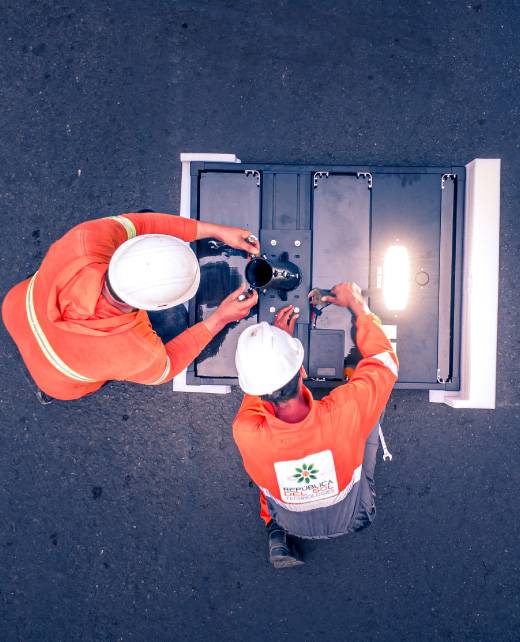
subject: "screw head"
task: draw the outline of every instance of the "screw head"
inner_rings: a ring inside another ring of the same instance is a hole
[[[276,239],[272,239],[270,242],[271,246],[276,246],[277,244],[277,243]]]
[[[426,286],[429,282],[430,278],[429,274],[425,271],[421,269],[415,276],[415,280],[418,285],[422,287]]]
[[[276,310],[277,309],[273,306],[272,305],[269,309],[270,313],[274,313]]]
[[[300,240],[296,240],[295,239],[294,244],[296,247],[300,247],[301,246],[301,242]]]

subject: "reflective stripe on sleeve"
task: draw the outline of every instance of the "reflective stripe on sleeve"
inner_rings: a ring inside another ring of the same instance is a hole
[[[106,217],[106,218],[117,222],[122,225],[126,232],[129,240],[137,235],[137,232],[134,224],[131,220],[126,217],[122,215],[112,216]]]
[[[170,359],[168,355],[166,357],[166,363],[164,371],[158,379],[146,385],[158,385],[162,383],[166,378],[168,375],[170,371]]]
[[[396,365],[389,352],[384,352],[379,354],[368,357],[379,360],[384,366],[386,366],[397,378],[398,374],[398,370]]]
[[[97,380],[86,377],[78,373],[71,368],[57,355],[44,333],[37,319],[34,306],[33,291],[35,280],[38,273],[36,272],[31,279],[28,286],[26,296],[26,311],[29,324],[34,336],[44,355],[52,366],[56,368],[62,374],[74,380],[89,383],[95,383]]]

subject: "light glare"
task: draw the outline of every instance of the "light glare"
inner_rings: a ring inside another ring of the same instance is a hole
[[[407,306],[409,294],[409,258],[407,248],[400,245],[389,246],[386,252],[384,260],[383,281],[383,294],[386,307],[390,310],[397,311],[404,310]]]

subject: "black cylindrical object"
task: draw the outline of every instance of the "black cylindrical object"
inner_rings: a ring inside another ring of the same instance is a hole
[[[256,289],[275,289],[289,291],[294,289],[299,285],[301,278],[301,274],[298,266],[291,262],[282,254],[279,259],[273,260],[268,260],[263,257],[255,257],[248,263],[245,272],[245,276],[250,286]]]

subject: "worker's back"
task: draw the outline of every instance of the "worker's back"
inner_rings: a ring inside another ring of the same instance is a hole
[[[276,415],[272,405],[256,397],[246,395],[233,424],[233,433],[247,472],[265,495],[268,511],[263,515],[266,520],[271,518],[290,533],[304,537],[329,537],[346,533],[357,527],[352,518],[358,513],[359,502],[371,497],[371,492],[367,492],[369,481],[362,473],[367,441],[375,436],[377,448],[377,431],[373,433],[396,379],[397,361],[391,345],[374,315],[360,315],[357,320],[357,343],[363,357],[350,382],[337,388],[321,401],[313,400],[311,393],[304,387],[304,394],[309,406],[309,413],[302,422],[294,423],[283,422]]]

